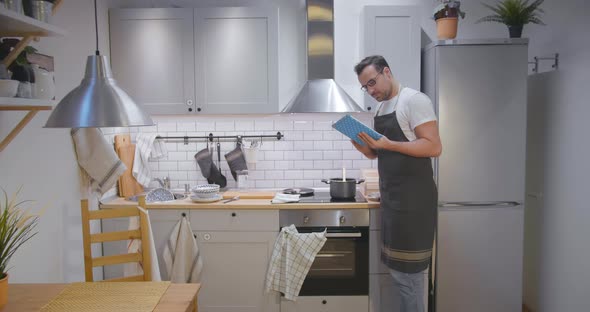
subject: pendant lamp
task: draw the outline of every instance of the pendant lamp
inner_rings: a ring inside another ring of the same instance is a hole
[[[106,56],[100,55],[98,47],[97,6],[96,0],[94,2],[96,45],[96,51],[95,55],[88,56],[86,66],[85,74],[81,84],[66,95],[53,110],[45,126],[47,128],[77,128],[100,127],[116,127],[149,126],[154,124],[151,118],[142,105],[133,101],[129,95],[118,86],[112,75],[111,68]]]

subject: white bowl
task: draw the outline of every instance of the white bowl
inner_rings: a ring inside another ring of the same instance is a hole
[[[19,81],[14,80],[0,79],[0,97],[12,97],[16,96],[18,88],[19,82]]]
[[[221,195],[217,192],[211,192],[207,193],[194,193],[190,196],[199,198],[204,199],[216,198],[217,197]]]
[[[203,185],[198,185],[193,188],[192,191],[195,194],[216,193],[219,192],[220,186],[216,184],[201,184]]]

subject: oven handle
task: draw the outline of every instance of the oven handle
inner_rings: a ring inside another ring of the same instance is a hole
[[[362,233],[358,232],[348,233],[342,233],[336,232],[334,233],[326,233],[325,237],[326,236],[328,238],[349,238],[362,237]]]

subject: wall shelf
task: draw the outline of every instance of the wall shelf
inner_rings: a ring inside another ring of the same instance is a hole
[[[29,111],[23,118],[6,137],[0,143],[0,152],[13,140],[32,119],[39,111],[51,110],[53,106],[45,105],[38,105],[35,103],[48,103],[49,101],[34,100],[28,99],[16,99],[19,100],[25,100],[23,101],[13,101],[12,100],[13,104],[1,104],[6,101],[0,102],[0,111]],[[22,104],[26,102],[26,106]],[[2,100],[7,98],[0,98]]]
[[[18,13],[4,8],[0,7],[0,37],[23,37],[20,42],[16,45],[6,58],[2,60],[2,64],[9,66],[23,50],[29,42],[37,37],[59,36],[63,36],[67,33],[60,28],[55,26]],[[52,110],[56,102],[52,100],[46,100],[15,98],[0,97],[0,111],[29,111],[23,118],[0,143],[0,153],[14,139],[39,111],[43,111]],[[55,0],[51,14],[55,14],[56,11],[63,2],[62,0]]]
[[[43,37],[54,36],[63,36],[67,33],[59,27],[35,19],[5,8],[0,8],[0,25],[2,26],[0,29],[0,37],[14,37],[37,36]]]

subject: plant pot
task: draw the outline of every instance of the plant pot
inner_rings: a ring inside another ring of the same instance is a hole
[[[0,279],[0,307],[2,307],[6,305],[8,301],[8,274],[6,274],[4,278]]]
[[[514,26],[508,25],[509,34],[510,38],[521,38],[523,27],[523,25],[512,25]]]
[[[440,18],[436,20],[437,26],[437,35],[438,39],[444,40],[449,39],[453,39],[457,36],[458,21],[458,17],[450,17],[446,18]]]

